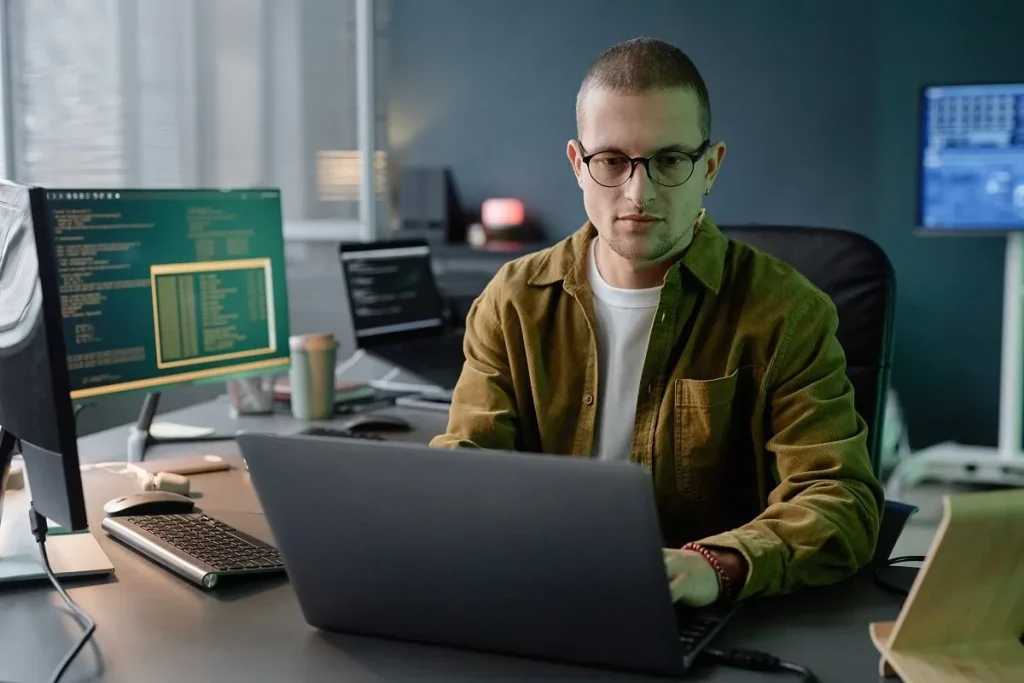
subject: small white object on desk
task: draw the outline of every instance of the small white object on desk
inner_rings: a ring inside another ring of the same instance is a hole
[[[190,439],[203,437],[213,435],[216,431],[212,428],[199,427],[170,422],[155,422],[150,427],[149,432],[151,436],[157,439],[170,439],[181,438]]]

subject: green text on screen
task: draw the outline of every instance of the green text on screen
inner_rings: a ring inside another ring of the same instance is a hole
[[[53,221],[72,400],[141,389],[155,391],[172,385],[248,373],[271,372],[288,366],[288,313],[280,198],[277,190],[82,190],[48,190],[47,199]]]

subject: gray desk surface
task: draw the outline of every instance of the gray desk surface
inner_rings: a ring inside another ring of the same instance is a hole
[[[97,632],[67,673],[65,681],[161,682],[166,681],[385,681],[642,680],[629,675],[352,636],[319,633],[305,624],[290,586],[279,578],[226,592],[204,593],[106,537],[99,528],[103,501],[136,490],[131,478],[96,469],[82,473],[92,529],[117,570],[112,579],[89,583],[68,583],[70,595],[97,621]],[[877,655],[868,637],[868,622],[895,619],[900,601],[860,578],[841,585],[783,598],[754,600],[747,604],[720,639],[719,646],[759,649],[810,667],[824,683],[877,681]],[[50,586],[37,584],[0,592],[0,682],[19,683],[43,682],[81,633]],[[199,504],[211,514],[250,533],[273,542],[247,475],[240,467],[231,471],[193,476],[193,489],[202,493]],[[231,421],[223,399],[164,416],[177,422],[229,429],[296,431],[301,427],[287,416]],[[83,462],[124,459],[125,428],[95,434],[80,440]],[[796,680],[790,676],[748,673],[719,668],[701,668],[688,679],[743,682]],[[444,427],[444,414],[395,409],[414,424],[415,432],[395,437],[422,441]],[[31,546],[24,509],[14,495],[4,522],[16,550]],[[151,459],[189,452],[222,453],[239,463],[233,442],[154,448]]]

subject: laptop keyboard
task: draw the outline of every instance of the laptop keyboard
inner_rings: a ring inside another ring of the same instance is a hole
[[[721,624],[721,620],[717,618],[694,618],[686,622],[679,632],[679,637],[684,656],[695,653],[703,647],[716,628]]]

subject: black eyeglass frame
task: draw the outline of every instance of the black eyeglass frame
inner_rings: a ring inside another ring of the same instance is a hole
[[[590,168],[590,161],[599,154],[608,153],[607,150],[588,154],[580,141],[576,138],[574,141],[580,150],[582,162],[587,166],[588,172],[593,180],[603,187],[610,188],[619,187],[631,180],[637,163],[642,164],[649,179],[656,184],[663,187],[678,187],[689,181],[692,177],[697,164],[706,153],[711,145],[710,139],[705,139],[697,149],[692,152],[676,149],[672,151],[688,158],[691,162],[691,170],[687,178],[678,183],[670,185],[664,184],[653,178],[650,169],[650,163],[658,153],[649,157],[632,157],[620,152],[612,152],[628,159],[630,163],[630,171],[624,180],[615,185],[606,185],[595,178]]]

